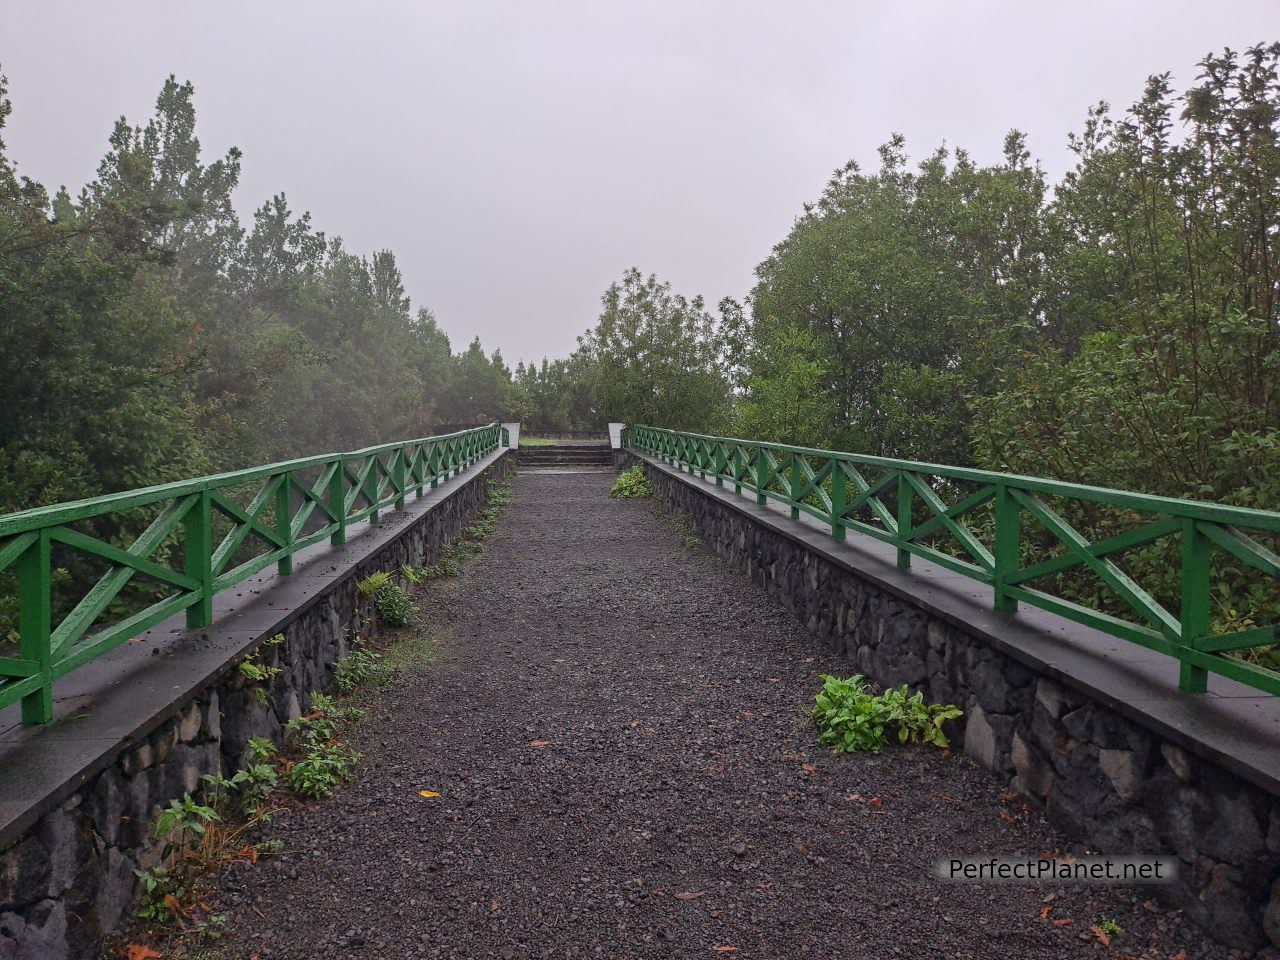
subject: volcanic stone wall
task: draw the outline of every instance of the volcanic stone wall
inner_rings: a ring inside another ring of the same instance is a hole
[[[367,554],[299,611],[283,609],[265,621],[258,640],[191,695],[168,704],[167,719],[121,743],[113,761],[36,821],[0,855],[0,958],[19,960],[67,960],[98,957],[102,941],[126,915],[134,902],[135,870],[156,866],[161,852],[152,829],[161,808],[186,793],[200,795],[201,775],[227,773],[247,766],[246,745],[251,737],[265,737],[281,745],[286,723],[309,709],[310,693],[329,689],[337,660],[348,652],[350,635],[359,628],[368,631],[372,618],[368,600],[358,593],[357,582],[370,573],[430,561],[486,507],[489,483],[506,472],[511,458],[503,455],[481,472],[449,482],[460,486],[405,524],[372,554]],[[266,684],[248,681],[236,667],[246,653],[264,666],[281,668]],[[391,513],[383,523],[397,522],[401,516]],[[267,643],[280,633],[284,642]]]
[[[1049,677],[998,650],[978,633],[889,591],[873,578],[862,577],[715,496],[706,483],[620,450],[619,466],[644,461],[658,500],[691,518],[703,543],[782,602],[810,630],[851,661],[851,668],[884,687],[908,684],[934,702],[955,703],[965,710],[956,732],[957,745],[1038,806],[1067,839],[1109,855],[1173,855],[1181,862],[1175,884],[1152,886],[1229,945],[1251,947],[1280,943],[1280,798],[1103,703],[1083,684],[1070,684]]]

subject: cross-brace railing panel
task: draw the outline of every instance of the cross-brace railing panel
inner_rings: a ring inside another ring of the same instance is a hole
[[[1238,580],[1254,575],[1257,590],[1271,588],[1276,597],[1262,605],[1269,612],[1280,608],[1280,513],[974,469],[627,425],[626,445],[742,493],[754,493],[757,503],[780,502],[795,519],[803,513],[821,520],[838,540],[850,530],[894,546],[903,569],[917,556],[991,587],[994,608],[1012,614],[1024,602],[1180,660],[1180,689],[1193,693],[1207,690],[1207,673],[1214,672],[1278,696],[1280,671],[1272,668],[1280,651],[1280,622],[1259,623],[1232,610],[1224,619],[1215,598],[1228,572]],[[1167,547],[1177,573],[1157,597],[1123,567],[1133,552]],[[1266,655],[1241,658],[1240,652]]]
[[[52,682],[184,609],[190,628],[211,624],[213,596],[275,563],[280,574],[290,574],[295,553],[327,539],[335,546],[344,542],[348,526],[365,519],[377,524],[381,510],[403,508],[406,496],[440,484],[495,450],[505,441],[501,425],[494,423],[471,430],[278,463],[0,516],[0,573],[16,586],[17,650],[0,648],[0,708],[20,701],[23,723],[41,723],[52,718]],[[138,513],[152,517],[143,525],[136,522]],[[142,525],[142,532],[133,537],[124,532]],[[127,597],[125,590],[146,585]],[[82,575],[68,575],[68,564]]]

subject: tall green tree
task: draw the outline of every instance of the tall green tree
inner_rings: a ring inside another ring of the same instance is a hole
[[[580,338],[575,358],[591,370],[592,392],[601,420],[641,423],[684,429],[723,430],[729,420],[729,383],[722,339],[716,319],[706,310],[700,295],[690,299],[673,292],[670,284],[631,267],[619,282],[611,285],[602,298],[603,308],[597,325]]]

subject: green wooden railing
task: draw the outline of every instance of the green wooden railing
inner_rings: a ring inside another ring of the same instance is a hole
[[[0,655],[0,708],[20,700],[23,723],[45,723],[52,718],[52,682],[184,609],[188,627],[209,626],[214,596],[274,563],[281,574],[291,573],[293,554],[318,542],[345,543],[347,527],[364,519],[376,524],[385,507],[402,508],[410,490],[418,496],[498,448],[507,433],[497,423],[457,433],[305,458],[0,516],[0,570],[17,589],[18,655]],[[82,588],[54,582],[68,565],[105,568],[105,572]],[[126,603],[121,593],[136,578],[146,581],[147,590]],[[122,530],[142,528],[140,535],[122,535]]]
[[[914,555],[992,587],[995,610],[1013,613],[1023,602],[1179,659],[1182,691],[1205,692],[1210,671],[1280,695],[1280,671],[1235,655],[1243,651],[1267,653],[1280,642],[1280,624],[1212,630],[1215,563],[1230,563],[1238,571],[1253,571],[1261,591],[1280,584],[1280,557],[1274,547],[1280,533],[1280,513],[1155,496],[995,472],[695,434],[635,425],[627,427],[626,445],[724,484],[754,492],[758,504],[777,501],[788,506],[793,519],[805,513],[822,521],[837,540],[851,530],[896,546],[899,567],[908,568]],[[1153,545],[1177,537],[1177,551],[1169,554],[1173,585],[1160,602],[1116,563],[1121,553]],[[1047,578],[1061,585],[1063,576],[1087,576],[1106,593],[1103,602],[1085,603],[1030,585]],[[1103,538],[1092,543],[1077,526],[1108,528]],[[1106,513],[1108,523],[1087,523],[1091,514]]]

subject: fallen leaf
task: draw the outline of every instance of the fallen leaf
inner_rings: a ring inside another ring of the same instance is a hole
[[[1072,919],[1064,918],[1063,919],[1053,920],[1051,924],[1055,927],[1062,927],[1072,925],[1074,921]]]
[[[1188,960],[1184,949],[1177,954],[1169,960]]]
[[[809,773],[817,773],[816,768],[813,764],[806,763],[802,764],[802,770],[803,770]]]
[[[497,912],[500,907],[500,903],[496,900],[492,900],[490,906],[491,912]]]
[[[1000,818],[1005,821],[1011,823],[1016,823],[1016,819],[1012,816],[1005,810],[1000,810],[999,813]]]
[[[752,717],[755,715],[750,711],[743,710],[738,714],[739,718],[747,718]]]
[[[1048,918],[1053,909],[1053,905],[1047,905],[1042,908],[1040,916],[1042,920]]]
[[[1109,947],[1111,942],[1111,937],[1099,927],[1095,925],[1090,926],[1090,930],[1102,946]]]
[[[933,796],[938,799],[948,802],[955,803],[960,802],[955,798],[949,795],[943,794],[934,794]]]
[[[801,664],[808,664],[814,662],[815,658],[810,656],[809,658],[805,658],[800,661]]]
[[[687,901],[699,898],[704,896],[704,892],[698,891],[700,892],[682,892],[674,894],[674,897],[679,900]]]
[[[713,948],[714,952],[724,953],[737,952],[739,948],[735,946],[722,945]]]
[[[312,721],[323,717],[323,713],[318,710],[300,718],[303,722]]]
[[[437,798],[442,795],[438,792],[424,789],[419,791],[419,795],[427,799]]]
[[[858,801],[862,799],[860,794],[855,793],[848,795],[845,799],[848,801]]]
[[[883,800],[879,797],[874,797],[869,802],[871,806],[878,807],[882,806]]]
[[[534,740],[529,742],[529,747],[540,749],[548,745],[552,742],[548,740]]]
[[[146,945],[140,944],[129,944],[125,950],[125,954],[126,960],[161,960],[163,955]]]
[[[768,683],[769,682],[774,683],[778,682],[782,682],[780,678],[766,678]]]

